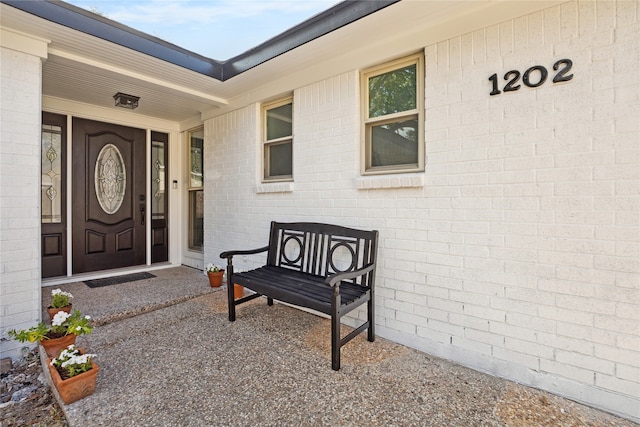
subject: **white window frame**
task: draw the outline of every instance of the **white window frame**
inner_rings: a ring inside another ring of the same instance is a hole
[[[423,172],[425,167],[424,120],[424,57],[422,53],[418,53],[367,69],[362,71],[361,76],[362,114],[363,120],[361,142],[361,175],[368,175]],[[388,123],[404,121],[413,117],[417,117],[418,127],[418,162],[414,164],[381,166],[371,167],[371,130],[374,126]],[[369,79],[376,76],[409,66],[416,64],[416,109],[404,111],[372,118],[369,117]]]
[[[272,102],[267,103],[262,106],[262,148],[261,152],[262,164],[262,183],[281,182],[293,182],[293,164],[294,160],[293,151],[293,117],[294,113],[293,96],[289,96]],[[291,118],[292,124],[292,130],[291,135],[270,140],[267,140],[267,112],[275,108],[277,108],[291,103],[292,107],[292,114]],[[285,143],[291,142],[292,153],[291,168],[291,175],[280,175],[270,176],[268,156],[270,155],[269,147]]]

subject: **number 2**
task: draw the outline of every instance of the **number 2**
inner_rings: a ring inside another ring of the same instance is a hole
[[[559,72],[553,77],[553,83],[568,81],[573,78],[573,74],[565,75],[571,70],[572,66],[572,61],[569,59],[562,59],[553,64],[553,69]],[[559,70],[561,64],[565,64],[563,68]]]
[[[511,70],[504,75],[504,80],[509,80],[507,83],[504,88],[504,92],[517,91],[522,86],[518,84],[516,86],[516,84],[520,77],[520,72],[516,70]],[[508,76],[512,76],[511,80],[510,81]]]

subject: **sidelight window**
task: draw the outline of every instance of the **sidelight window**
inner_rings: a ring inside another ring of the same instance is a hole
[[[41,170],[41,223],[60,223],[62,220],[62,193],[65,189],[62,188],[63,153],[62,150],[62,127],[58,126],[43,124],[41,136],[42,161]]]
[[[203,187],[204,183],[203,162],[204,136],[204,132],[203,128],[199,128],[188,133],[189,149],[189,183],[188,196],[189,200],[188,204],[189,208],[189,239],[188,244],[190,249],[202,251],[204,239],[204,194]]]

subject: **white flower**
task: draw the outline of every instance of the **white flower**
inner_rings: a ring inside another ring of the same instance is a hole
[[[206,267],[206,271],[209,272],[211,272],[222,271],[222,267],[219,266],[213,263],[209,263]]]
[[[62,367],[66,367],[70,365],[80,364],[84,364],[88,362],[89,359],[96,355],[89,354],[85,354],[83,355],[73,355],[68,359],[61,364]]]
[[[55,326],[61,326],[71,315],[68,313],[61,311],[56,314],[52,320],[52,325]]]
[[[70,298],[73,298],[73,296],[71,293],[65,292],[60,289],[56,289],[51,291],[51,296],[60,295],[66,296]]]

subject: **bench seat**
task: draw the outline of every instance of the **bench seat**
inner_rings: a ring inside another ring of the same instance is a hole
[[[234,283],[245,287],[263,295],[267,295],[276,300],[315,310],[331,316],[333,287],[327,284],[323,277],[274,266],[264,266],[254,270],[234,274],[233,279]],[[339,286],[341,300],[340,305],[340,311],[349,311],[367,301],[370,290],[343,280]]]

